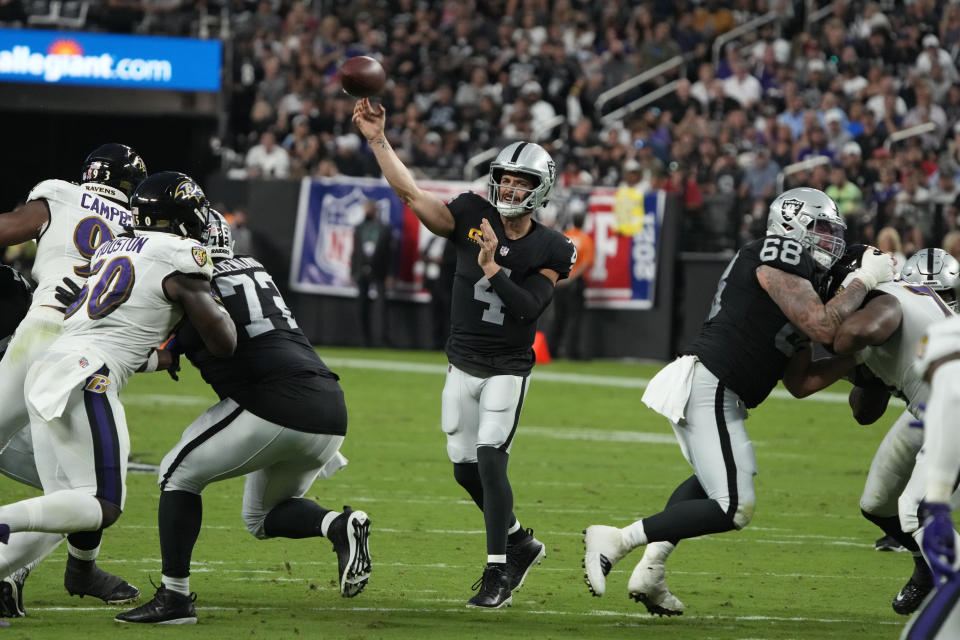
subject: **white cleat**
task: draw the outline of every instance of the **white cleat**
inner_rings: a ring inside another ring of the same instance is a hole
[[[649,613],[661,616],[674,616],[683,614],[684,605],[669,590],[665,581],[665,566],[661,564],[651,564],[642,560],[635,567],[628,583],[628,595],[637,602],[645,605]]]
[[[615,527],[602,525],[591,525],[584,532],[585,553],[583,565],[585,572],[586,582],[592,594],[598,597],[605,593],[606,577],[614,565],[630,551],[623,542],[621,529]]]

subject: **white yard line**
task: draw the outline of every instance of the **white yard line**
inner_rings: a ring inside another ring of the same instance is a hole
[[[323,612],[415,613],[437,614],[448,613],[478,617],[488,614],[477,614],[464,606],[446,607],[390,607],[340,606],[310,607],[305,609],[300,607],[254,606],[196,606],[199,612],[227,611],[234,612],[245,610],[266,611],[296,611],[299,617],[304,611]],[[894,626],[903,626],[904,621],[880,621],[870,618],[823,618],[764,616],[703,616],[685,614],[677,620],[677,626],[688,620],[708,620],[722,623],[745,622],[788,622],[836,624],[860,624]],[[608,610],[595,610],[584,612],[542,609],[524,609],[516,606],[511,609],[511,615],[523,614],[596,618],[628,618],[644,621],[648,620],[658,625],[667,624],[645,612],[628,612]],[[104,607],[70,607],[29,607],[29,612],[110,612]],[[451,602],[451,599],[415,599],[414,602],[436,603],[441,604]],[[534,600],[524,601],[535,605]]]

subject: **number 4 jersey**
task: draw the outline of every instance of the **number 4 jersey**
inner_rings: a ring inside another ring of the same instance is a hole
[[[455,220],[455,227],[450,239],[458,252],[452,296],[451,333],[446,346],[446,352],[451,363],[472,375],[483,377],[494,375],[527,375],[534,365],[533,343],[536,331],[536,323],[522,324],[510,314],[477,263],[481,222],[486,217],[500,241],[495,259],[512,281],[522,286],[525,279],[543,269],[555,270],[561,279],[566,278],[576,257],[575,247],[565,236],[534,221],[531,230],[520,239],[508,240],[498,210],[484,198],[474,193],[463,193],[447,204]]]
[[[814,286],[818,272],[812,258],[797,241],[779,236],[768,236],[747,244],[734,256],[721,277],[708,318],[692,344],[680,354],[694,355],[728,388],[736,392],[747,407],[754,407],[764,400],[782,376],[787,362],[793,354],[796,340],[806,338],[796,330],[775,302],[761,286],[756,276],[757,267],[766,265],[809,280]]]

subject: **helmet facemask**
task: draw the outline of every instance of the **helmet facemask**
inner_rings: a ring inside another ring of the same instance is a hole
[[[813,188],[801,187],[784,192],[770,204],[766,234],[786,237],[797,241],[806,248],[819,269],[827,271],[843,256],[845,249],[844,234],[846,227],[834,201],[822,191]]]
[[[556,177],[555,164],[549,154],[538,144],[525,142],[514,142],[503,149],[491,164],[488,180],[488,201],[493,204],[504,218],[518,218],[532,213],[547,202]],[[523,188],[501,184],[505,175],[521,178],[529,182],[531,187]],[[504,189],[508,190],[506,200],[500,199]]]

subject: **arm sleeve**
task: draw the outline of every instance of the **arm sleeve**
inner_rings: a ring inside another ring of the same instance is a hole
[[[529,324],[535,322],[552,298],[554,290],[554,283],[541,273],[536,273],[528,277],[521,286],[511,280],[501,268],[489,281],[493,289],[505,304],[505,312],[523,324]]]

